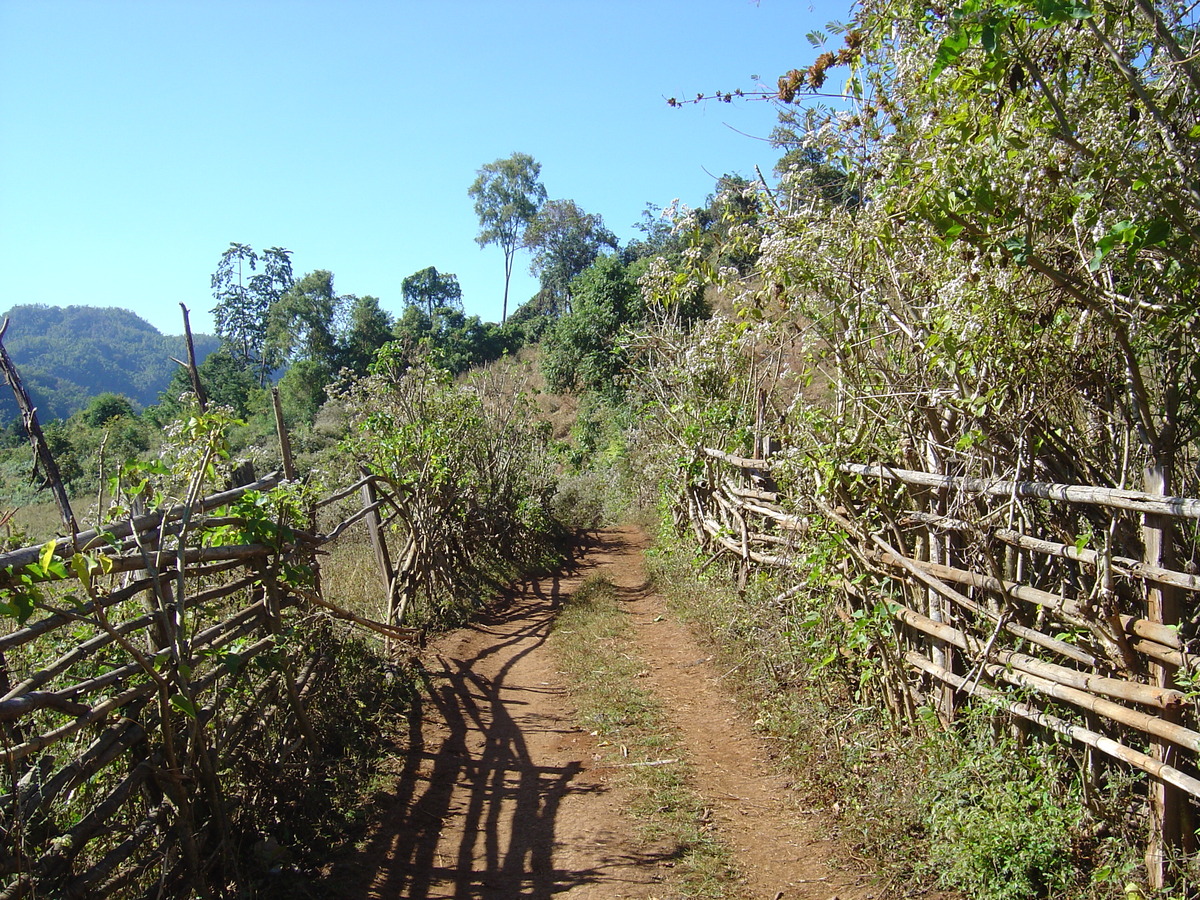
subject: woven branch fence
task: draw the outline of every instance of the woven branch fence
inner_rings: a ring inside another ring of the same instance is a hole
[[[314,703],[335,703],[333,619],[382,637],[393,650],[417,641],[417,632],[342,609],[321,596],[317,554],[356,522],[366,520],[378,544],[384,546],[379,511],[395,501],[371,476],[314,504],[320,508],[368,490],[372,500],[322,533],[280,525],[263,541],[205,545],[215,534],[264,533],[263,523],[236,514],[244,500],[286,484],[278,474],[200,500],[38,546],[0,554],[0,587],[10,601],[35,583],[38,598],[24,624],[0,635],[0,897],[220,896],[244,885],[247,836],[239,826],[241,803],[270,805],[271,773],[305,779],[328,750],[310,720]],[[385,583],[396,584],[398,572],[386,571]]]
[[[1200,500],[1078,485],[985,480],[848,462],[822,477],[785,455],[759,460],[705,448],[685,490],[679,518],[712,553],[736,556],[743,570],[760,565],[804,576],[804,550],[817,530],[836,531],[846,551],[832,600],[843,620],[882,609],[893,624],[890,638],[871,647],[883,670],[884,701],[895,718],[914,717],[918,707],[933,707],[948,726],[967,697],[982,698],[1021,720],[1086,747],[1091,778],[1103,778],[1105,756],[1149,775],[1147,862],[1151,866],[1191,846],[1200,787],[1197,694],[1183,689],[1197,676],[1189,640],[1197,626],[1180,612],[1193,609],[1200,576],[1170,566],[1172,558],[1195,558]],[[787,471],[789,482],[809,485],[803,496],[784,496],[774,475]]]

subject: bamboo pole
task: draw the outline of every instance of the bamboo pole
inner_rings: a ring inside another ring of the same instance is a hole
[[[1179,692],[1141,683],[1089,674],[1041,660],[1008,649],[994,649],[991,654],[996,661],[1065,685],[1113,698],[1166,709],[1176,707],[1187,700]],[[933,620],[906,607],[895,605],[892,616],[905,624],[984,660],[981,643],[961,630]]]
[[[1151,785],[1150,800],[1151,808],[1149,834],[1145,856],[1149,884],[1154,890],[1165,887],[1169,879],[1169,859],[1173,855],[1190,850],[1195,838],[1188,842],[1188,806],[1182,794],[1167,781],[1158,781]],[[1170,568],[1173,554],[1172,522],[1167,515],[1147,514],[1143,518],[1142,533],[1145,563],[1149,566]],[[1170,628],[1179,625],[1181,612],[1178,594],[1173,588],[1159,584],[1151,584],[1146,593],[1147,619],[1160,626]],[[1170,489],[1172,473],[1169,466],[1160,461],[1147,468],[1144,477],[1146,489],[1155,494],[1167,494]],[[1165,765],[1173,765],[1178,757],[1178,749],[1162,739],[1155,739],[1151,751],[1153,758]],[[1168,691],[1174,684],[1175,667],[1156,662],[1151,668],[1151,676],[1155,684]],[[1178,710],[1168,714],[1173,721],[1178,721]]]
[[[1098,551],[1030,537],[1007,529],[996,529],[990,534],[1003,542],[1049,555],[1070,559],[1095,567],[1103,565],[1103,557]],[[1192,591],[1200,591],[1200,576],[1176,571],[1126,557],[1114,556],[1108,560],[1115,571],[1128,577],[1139,578]]]
[[[971,571],[909,559],[908,561],[937,578],[969,586],[985,589],[1004,596],[1029,602],[1055,611],[1081,624],[1092,618],[1075,602],[1059,595],[1006,581]],[[1160,644],[1165,648],[1181,650],[1182,644],[1177,631],[1144,618],[1125,615],[1119,617],[1127,632]],[[887,565],[901,566],[898,557],[886,552],[880,559]]]
[[[160,803],[132,829],[129,836],[106,854],[94,865],[80,874],[67,885],[66,896],[73,897],[87,895],[89,886],[101,879],[108,878],[120,865],[154,837],[164,825],[169,807],[167,803]],[[117,889],[121,884],[115,880],[109,880],[101,885],[93,895],[99,897],[108,897],[117,896]],[[131,877],[126,873],[125,880]]]
[[[113,642],[115,638],[109,633],[101,631],[94,637],[80,644],[56,660],[44,666],[0,697],[0,703],[18,697],[31,690],[35,690],[67,670],[73,665]],[[233,583],[193,595],[185,600],[187,609],[192,609],[223,598],[251,585],[255,579],[250,576]],[[121,635],[129,634],[147,626],[160,613],[154,612],[115,626],[114,630]],[[64,616],[64,620],[70,620],[70,616]]]
[[[907,571],[941,596],[953,602],[963,609],[994,621],[1001,621],[1001,614],[982,606],[927,572],[915,562],[900,554],[892,546],[877,535],[871,535],[872,542],[881,549],[901,568]],[[1090,666],[1096,666],[1095,657],[1069,643],[1047,635],[1013,622],[1004,622],[1004,629],[1063,656]]]
[[[69,555],[77,549],[82,551],[109,546],[112,540],[128,537],[135,532],[143,533],[155,530],[165,521],[179,519],[190,513],[203,513],[234,502],[250,490],[268,490],[278,485],[282,479],[280,473],[272,473],[252,484],[237,487],[202,499],[190,510],[186,505],[180,505],[107,525],[104,529],[94,529],[76,534],[71,538],[58,539],[55,553],[59,555]],[[41,545],[22,548],[0,554],[0,582],[6,578],[4,570],[10,568],[19,569],[38,560],[42,551]]]
[[[1032,689],[1047,696],[1062,700],[1110,721],[1125,725],[1170,742],[1195,753],[1200,753],[1200,733],[1173,722],[1159,715],[1154,715],[1129,708],[1091,693],[1022,671],[990,663],[984,668],[995,681],[1006,681],[1020,687]]]
[[[700,524],[706,533],[725,549],[741,558],[743,551],[741,544],[733,541],[725,536],[721,524],[711,519],[703,519]],[[748,550],[748,558],[753,562],[772,567],[787,568],[789,564],[786,558],[759,553],[753,550]]]
[[[1135,512],[1182,518],[1200,518],[1200,499],[1173,497],[1161,494],[1077,485],[1015,481],[992,481],[976,478],[932,474],[887,466],[843,463],[838,465],[839,471],[879,480],[891,480],[928,487],[942,487],[964,492],[1008,498],[1012,496],[1069,502],[1110,507]]]
[[[737,468],[756,470],[768,470],[771,464],[768,460],[742,457],[730,454],[711,448],[702,448],[701,452],[710,458],[724,462]]]

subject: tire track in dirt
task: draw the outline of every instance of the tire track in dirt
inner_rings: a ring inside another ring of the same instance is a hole
[[[814,817],[795,807],[784,781],[770,771],[763,748],[720,688],[720,678],[689,631],[666,614],[662,599],[648,589],[644,533],[630,528],[601,531],[567,571],[529,583],[471,626],[441,637],[423,657],[428,688],[411,716],[407,747],[399,756],[394,793],[378,805],[384,810],[357,855],[336,864],[326,882],[341,898],[487,898],[568,896],[574,898],[668,898],[676,895],[667,882],[677,848],[641,842],[590,736],[573,722],[574,708],[546,640],[560,604],[588,575],[601,570],[612,580],[633,620],[649,683],[686,745],[681,751],[694,766],[695,785],[713,812],[712,826],[731,849],[745,877],[745,897],[793,900],[863,900],[874,895],[825,865],[829,848]]]

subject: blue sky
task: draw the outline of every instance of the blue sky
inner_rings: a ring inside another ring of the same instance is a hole
[[[503,287],[503,254],[474,242],[479,226],[466,191],[480,165],[521,150],[539,160],[549,197],[573,199],[627,241],[646,203],[700,205],[723,173],[769,173],[778,155],[765,141],[776,119],[770,103],[710,103],[671,110],[665,99],[767,83],[816,57],[805,33],[850,15],[848,4],[789,0],[609,0],[600,4],[566,0],[342,2],[185,0],[0,0],[0,265],[5,273],[0,311],[21,304],[121,306],[133,310],[165,333],[181,333],[180,301],[189,306],[195,331],[211,331],[209,277],[230,241],[292,249],[296,274],[328,268],[340,293],[373,294],[393,314],[401,311],[401,280],[430,264],[459,276],[467,312],[498,321]],[[510,310],[536,291],[526,254],[517,256]]]

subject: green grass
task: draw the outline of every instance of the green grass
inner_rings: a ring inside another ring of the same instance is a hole
[[[689,785],[689,765],[657,700],[639,685],[638,675],[644,667],[634,651],[631,627],[617,604],[615,587],[603,576],[592,576],[571,596],[556,622],[553,644],[577,704],[581,725],[599,737],[605,763],[618,767],[617,785],[631,797],[629,807],[645,839],[677,848],[677,896],[687,898],[723,898],[739,896],[730,854],[711,831],[702,799]],[[676,762],[657,765],[636,765],[668,759]]]

